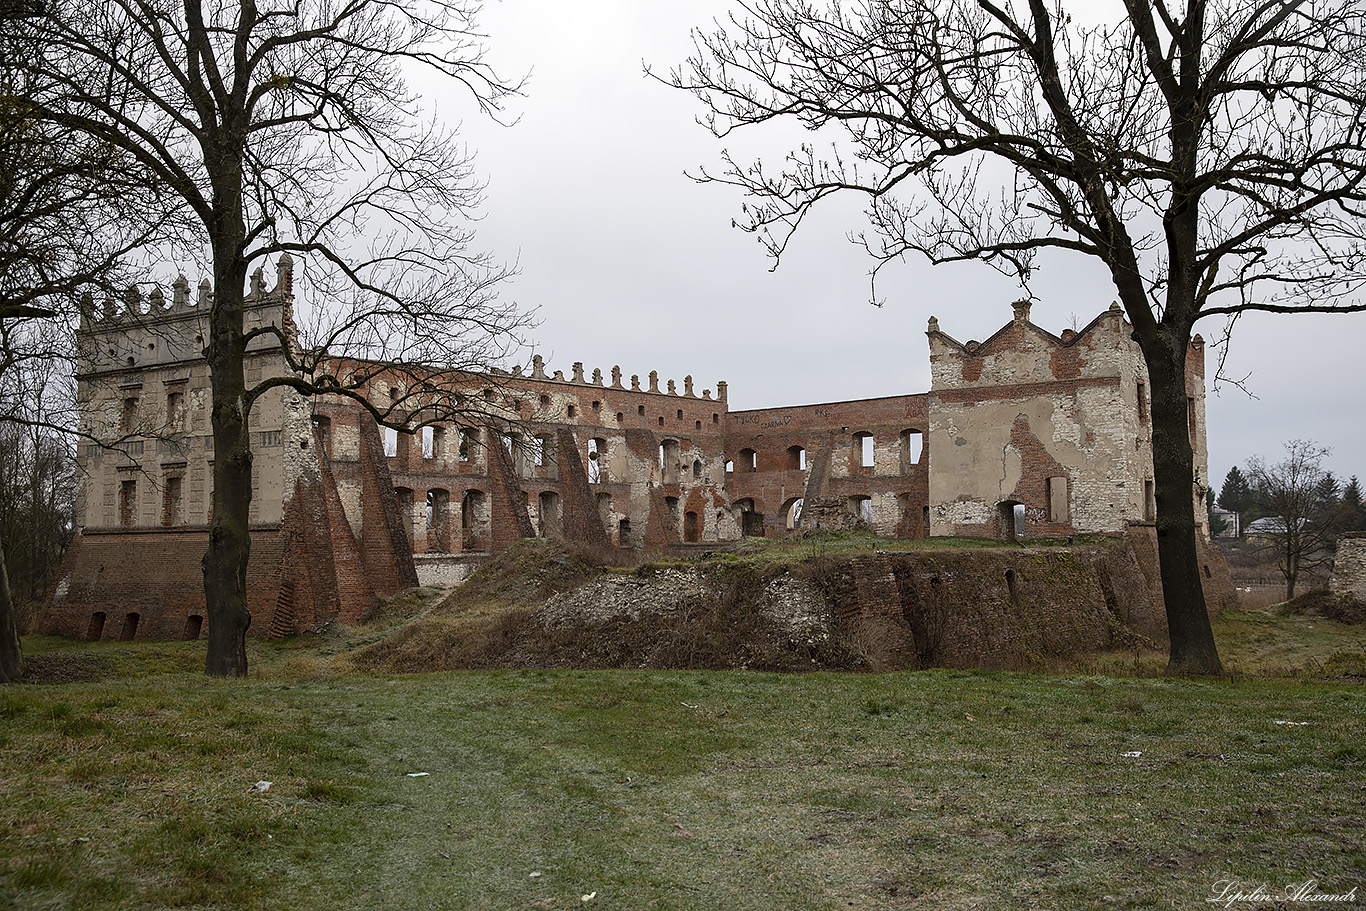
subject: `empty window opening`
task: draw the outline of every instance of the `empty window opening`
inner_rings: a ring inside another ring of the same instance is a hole
[[[639,405],[637,410],[638,416],[644,416],[646,411],[645,406],[643,405]]]
[[[1144,505],[1143,509],[1145,521],[1155,521],[1156,511],[1155,488],[1154,481],[1150,480],[1144,480]]]
[[[103,612],[93,612],[87,629],[86,636],[86,640],[96,641],[102,638],[106,619],[106,614]]]
[[[658,425],[662,428],[665,424],[665,419],[661,414],[658,418]]]
[[[397,402],[399,398],[399,390],[395,387],[388,387],[388,398],[391,404]]]
[[[426,520],[428,529],[441,529],[445,527],[448,521],[449,503],[449,492],[444,489],[432,489],[427,492],[426,513]]]
[[[726,460],[724,466],[724,471],[727,475],[734,473],[734,462],[731,460]]]
[[[593,401],[591,405],[593,411],[598,413],[601,409],[601,401]]]
[[[412,536],[413,508],[415,501],[415,492],[407,487],[396,487],[395,495],[401,519],[401,525],[411,544]]]
[[[612,500],[611,494],[605,493],[599,493],[596,500],[599,516],[602,521],[605,528],[611,528]]]
[[[806,470],[807,466],[806,451],[803,447],[795,445],[787,449],[787,468],[790,470]]]
[[[921,431],[916,429],[908,429],[901,432],[900,437],[900,445],[902,469],[903,475],[909,472],[912,467],[919,464],[923,450],[923,435]]]
[[[398,434],[397,430],[391,427],[382,427],[383,447],[385,457],[396,457],[398,453]]]
[[[678,516],[679,498],[670,496],[665,498],[665,505],[671,521],[676,524],[678,520]]]
[[[684,538],[686,542],[694,543],[701,541],[701,524],[698,513],[694,511],[689,511],[685,513],[684,530]]]
[[[753,472],[757,470],[757,452],[749,448],[741,450],[739,454],[738,465],[738,471],[743,472]]]
[[[1190,438],[1193,447],[1197,438],[1197,420],[1196,401],[1194,397],[1187,397],[1188,411],[1188,419]]]
[[[434,436],[433,428],[429,426],[422,428],[420,432],[421,436],[421,447],[422,457],[425,461],[433,459],[435,455]]]
[[[618,412],[615,417],[617,422],[620,423],[624,420],[624,413]]]
[[[871,469],[874,465],[874,438],[871,433],[861,432],[853,434],[854,454],[857,464],[860,468]]]
[[[130,432],[137,428],[138,420],[138,410],[139,400],[136,396],[123,399],[120,417],[119,429],[124,432]]]
[[[787,529],[795,529],[799,527],[804,502],[804,498],[796,498],[784,509],[785,525]]]
[[[712,413],[712,423],[715,424],[719,423],[719,413]]]
[[[482,392],[482,396],[484,400],[489,402],[493,401],[494,397],[494,393],[492,389],[484,389]]]
[[[1204,563],[1203,568],[1204,574],[1206,579],[1212,578],[1212,576],[1208,565]]]
[[[1018,600],[1017,579],[1016,575],[1013,569],[1007,569],[1005,572],[1005,580],[1007,585],[1009,596],[1012,601]]]
[[[1000,504],[1001,537],[1005,539],[1019,541],[1024,540],[1026,533],[1026,514],[1024,505],[1013,501],[1007,501]]]
[[[332,453],[332,436],[330,419],[324,416],[313,416],[312,421],[313,430],[322,458],[330,460]]]
[[[855,495],[848,498],[848,507],[850,512],[866,525],[871,527],[873,522],[872,503],[870,497],[865,495]]]
[[[162,524],[167,526],[180,525],[182,517],[182,477],[168,477],[166,481],[163,493],[163,507]]]
[[[695,429],[700,431],[702,428],[702,423],[699,419],[695,423]]]
[[[1147,423],[1149,416],[1149,408],[1147,391],[1145,383],[1141,381],[1137,383],[1137,392],[1136,392],[1138,412],[1140,421]]]
[[[693,478],[702,478],[703,466],[701,460],[694,460],[692,467],[692,472]]]
[[[618,542],[619,546],[624,547],[632,546],[631,531],[630,521],[626,518],[622,518],[618,525]]]
[[[547,537],[560,534],[560,503],[558,494],[552,491],[545,491],[540,493],[538,501],[539,513],[539,536]]]
[[[550,406],[551,400],[549,395],[542,394],[539,398],[539,401],[542,408],[546,408]]]
[[[200,638],[204,618],[200,615],[187,615],[185,626],[182,635],[182,640],[187,641],[194,641]]]
[[[678,440],[665,440],[660,444],[659,451],[662,480],[663,484],[679,484],[679,475],[681,455],[681,447]]]
[[[127,527],[136,524],[137,502],[137,482],[133,479],[121,481],[119,495],[119,516],[120,524]]]
[[[676,414],[677,420],[682,421],[684,418],[684,414],[682,409],[678,409]]]
[[[603,483],[608,480],[607,463],[607,442],[601,438],[593,438],[588,441],[588,460],[587,467],[589,483]]]
[[[140,620],[140,615],[136,612],[127,614],[120,635],[120,640],[125,641],[130,641],[135,639],[136,634]]]
[[[576,407],[572,404],[567,406],[567,416],[570,418],[574,418],[576,415]]]
[[[477,551],[483,549],[487,542],[488,518],[486,511],[486,498],[483,492],[475,488],[466,492],[462,498],[461,509],[462,549],[466,551]]]
[[[171,430],[178,431],[183,429],[184,407],[184,395],[180,392],[172,392],[167,394],[167,424]]]

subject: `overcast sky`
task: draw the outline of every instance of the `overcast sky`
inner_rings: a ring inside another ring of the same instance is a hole
[[[626,377],[658,370],[662,381],[692,375],[698,391],[726,379],[732,410],[926,392],[930,383],[925,327],[930,315],[958,340],[984,339],[1008,320],[1020,286],[981,265],[930,266],[919,260],[890,266],[879,280],[880,309],[869,305],[868,259],[844,238],[863,224],[857,203],[833,206],[803,229],[776,273],[753,237],[731,227],[742,198],[731,188],[693,183],[684,174],[717,162],[722,145],[693,121],[702,109],[691,97],[645,77],[643,63],[665,72],[689,54],[689,29],[708,24],[731,5],[720,0],[668,4],[621,0],[508,0],[487,3],[483,16],[491,62],[506,74],[531,73],[525,98],[512,102],[516,125],[499,128],[456,104],[442,114],[459,118],[488,184],[486,215],[478,230],[481,245],[520,265],[520,275],[504,292],[525,306],[538,308],[542,324],[533,336],[549,370],[621,366]],[[1360,395],[1366,344],[1366,315],[1245,316],[1234,337],[1227,371],[1247,381],[1255,400],[1232,387],[1208,390],[1210,474],[1217,489],[1229,467],[1258,454],[1276,462],[1289,438],[1311,439],[1333,448],[1329,465],[1339,476],[1366,475],[1366,429]],[[1105,273],[1080,256],[1049,261],[1034,285],[1033,322],[1055,333],[1096,316],[1117,296]],[[777,157],[800,134],[771,130],[729,142],[736,155]],[[1207,341],[1222,333],[1220,324],[1199,325]],[[1217,353],[1210,349],[1207,364],[1212,378]]]

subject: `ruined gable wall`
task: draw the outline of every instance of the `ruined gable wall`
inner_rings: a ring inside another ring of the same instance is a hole
[[[1143,516],[1144,478],[1151,479],[1151,443],[1141,418],[1138,398],[1142,364],[1120,311],[1113,307],[1079,332],[1056,337],[1029,322],[1029,304],[1016,303],[1014,320],[985,342],[961,344],[940,332],[934,319],[928,332],[933,382],[930,407],[931,523],[934,535],[1010,536],[1012,530],[1002,504],[1022,503],[1026,517],[1026,537],[1058,536],[1080,531],[1120,532],[1128,520]]]

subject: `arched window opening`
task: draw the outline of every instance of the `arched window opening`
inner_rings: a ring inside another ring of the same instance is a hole
[[[686,542],[693,543],[700,542],[701,538],[701,524],[698,512],[691,511],[686,511],[684,525],[684,538]]]
[[[384,455],[391,458],[396,457],[398,453],[398,434],[397,430],[391,427],[382,427],[383,449]]]
[[[561,534],[561,509],[559,495],[552,491],[545,491],[540,493],[538,501],[539,519],[539,536],[544,537]]]
[[[126,615],[123,627],[120,634],[120,640],[125,641],[131,641],[135,639],[140,620],[140,614],[133,612]]]
[[[692,472],[693,478],[702,478],[703,466],[701,460],[694,460],[692,467]]]
[[[106,614],[103,612],[94,612],[91,616],[86,635],[86,640],[97,641],[102,637],[106,619]]]
[[[757,451],[747,448],[742,450],[739,454],[737,470],[741,472],[753,472],[757,470]]]
[[[853,444],[852,463],[857,469],[861,469],[866,473],[872,471],[875,463],[874,454],[874,437],[870,432],[855,432],[852,438]]]
[[[200,638],[203,622],[203,617],[199,615],[191,615],[187,616],[182,638],[185,641],[196,641]]]
[[[588,460],[587,465],[588,479],[590,483],[606,483],[609,479],[607,464],[607,443],[605,439],[599,438],[593,438],[588,441]]]
[[[912,467],[920,463],[923,451],[923,435],[921,431],[916,429],[906,429],[900,433],[900,449],[902,474],[908,474]]]
[[[801,446],[795,445],[787,449],[787,470],[806,470],[807,466],[807,459],[806,450]]]
[[[804,502],[804,498],[796,498],[788,503],[784,509],[784,513],[785,525],[787,529],[792,530],[799,527]]]

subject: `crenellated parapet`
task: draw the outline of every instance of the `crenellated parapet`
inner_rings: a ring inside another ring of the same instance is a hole
[[[146,293],[132,286],[121,295],[98,303],[88,295],[81,302],[78,373],[85,376],[108,372],[163,367],[202,358],[208,331],[208,317],[214,303],[214,292],[210,281],[204,277],[195,289],[183,273],[172,282],[169,299],[159,286]],[[274,286],[267,288],[264,269],[258,267],[251,276],[245,298],[244,324],[247,331],[275,324],[287,335],[292,335],[293,257],[283,253],[276,263]],[[260,337],[248,347],[252,351],[276,348],[279,343],[269,337]]]
[[[711,401],[726,402],[726,381],[718,381],[715,399],[710,389],[704,389],[699,397],[694,390],[694,381],[692,375],[684,376],[682,393],[678,391],[676,381],[670,378],[666,382],[666,391],[661,391],[658,371],[650,371],[648,375],[648,388],[642,389],[639,375],[631,375],[629,388],[623,384],[623,374],[620,365],[614,365],[610,372],[611,383],[606,383],[602,368],[593,368],[590,378],[586,378],[584,362],[572,363],[569,379],[561,369],[548,374],[545,369],[545,361],[541,355],[534,355],[529,379],[579,386],[599,387],[608,389]]]

